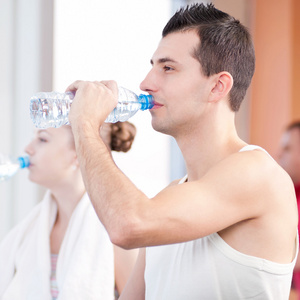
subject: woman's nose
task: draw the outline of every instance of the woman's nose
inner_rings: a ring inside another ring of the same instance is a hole
[[[32,143],[31,141],[25,148],[24,150],[26,154],[27,153],[28,155],[32,155],[33,154],[33,150]]]

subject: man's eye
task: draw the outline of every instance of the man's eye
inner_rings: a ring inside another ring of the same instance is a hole
[[[39,141],[42,142],[47,142],[47,140],[43,138],[39,138]]]
[[[174,69],[168,66],[164,66],[164,70],[166,71],[170,71]]]

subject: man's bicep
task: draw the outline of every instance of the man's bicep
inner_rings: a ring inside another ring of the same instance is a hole
[[[137,261],[129,279],[119,299],[122,300],[144,300],[145,298],[145,284],[144,280],[145,262],[145,255],[146,249],[142,247],[139,251],[139,255],[138,256]]]
[[[241,221],[258,216],[264,204],[256,205],[264,195],[264,187],[258,177],[263,177],[255,170],[256,166],[252,165],[250,171],[245,168],[245,162],[231,159],[227,162],[221,163],[209,172],[199,180],[185,183],[178,186],[170,186],[153,198],[152,206],[148,213],[147,219],[152,219],[152,224],[155,228],[152,240],[156,245],[170,243],[183,242],[203,237],[222,230]]]

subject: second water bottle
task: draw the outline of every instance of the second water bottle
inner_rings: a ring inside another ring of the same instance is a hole
[[[30,165],[29,158],[30,157],[26,156],[18,157],[17,159],[13,159],[10,157],[6,155],[4,155],[0,153],[0,182],[8,179],[15,175],[19,169],[27,168]]]

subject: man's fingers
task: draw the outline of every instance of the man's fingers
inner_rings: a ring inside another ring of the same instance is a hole
[[[117,98],[118,94],[118,86],[116,82],[117,81],[109,80],[105,80],[100,82],[103,84],[113,92],[114,96],[116,96]]]
[[[80,80],[77,80],[75,81],[67,87],[66,92],[71,91],[75,91],[79,88],[80,84],[84,81]]]

